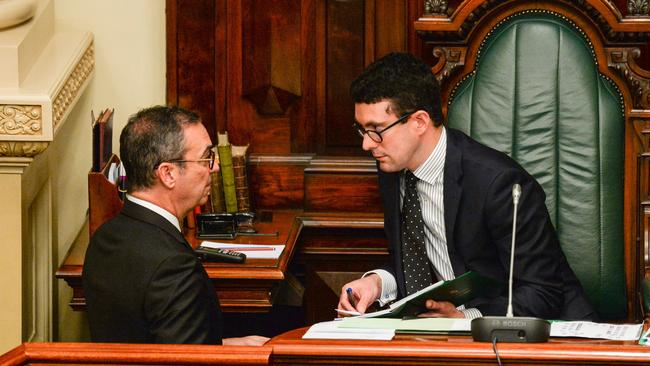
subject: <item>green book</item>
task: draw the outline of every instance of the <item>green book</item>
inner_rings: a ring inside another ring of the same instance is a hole
[[[237,213],[237,202],[235,184],[235,180],[233,166],[231,146],[228,140],[227,132],[223,134],[218,133],[218,142],[217,149],[219,157],[220,168],[223,184],[223,189],[226,211],[228,213]]]
[[[495,297],[502,293],[505,287],[503,283],[470,271],[452,280],[444,281],[440,281],[395,302],[386,309],[380,311],[364,314],[359,317],[364,318],[382,317],[393,318],[409,318],[426,311],[425,306],[426,299],[432,299],[438,301],[447,301],[459,306],[475,298],[482,297]]]

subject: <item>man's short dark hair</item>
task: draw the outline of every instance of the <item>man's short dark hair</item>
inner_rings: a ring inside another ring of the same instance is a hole
[[[200,118],[196,113],[174,106],[156,106],[143,109],[130,117],[120,136],[120,157],[126,171],[129,192],[150,187],[155,183],[155,169],[163,162],[184,158],[185,144],[183,128],[188,125],[200,123]]]
[[[435,127],[443,123],[441,108],[441,101],[439,85],[429,66],[419,59],[409,53],[390,53],[374,62],[365,69],[363,73],[352,82],[350,92],[354,102],[370,104],[388,100],[391,104],[394,113],[398,116],[419,109],[427,111],[434,122]]]

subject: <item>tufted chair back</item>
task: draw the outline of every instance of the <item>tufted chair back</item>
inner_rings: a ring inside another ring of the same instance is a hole
[[[509,16],[497,25],[483,40],[477,57],[474,71],[458,84],[448,100],[448,126],[461,130],[482,143],[509,154],[540,182],[546,193],[546,205],[557,231],[560,242],[571,266],[581,281],[590,299],[603,319],[620,319],[627,316],[627,306],[624,265],[623,209],[624,119],[621,94],[612,82],[599,73],[592,46],[578,27],[561,16],[549,11],[528,11]]]

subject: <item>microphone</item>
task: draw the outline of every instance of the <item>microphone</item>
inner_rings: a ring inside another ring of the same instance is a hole
[[[512,188],[512,194],[514,210],[513,214],[512,237],[510,263],[509,286],[507,311],[506,316],[489,316],[473,319],[471,322],[471,333],[474,341],[485,342],[491,342],[496,341],[510,343],[536,343],[547,342],[550,332],[550,323],[543,319],[531,317],[513,317],[512,305],[513,268],[515,247],[516,232],[517,210],[519,199],[521,195],[521,186],[515,183]]]

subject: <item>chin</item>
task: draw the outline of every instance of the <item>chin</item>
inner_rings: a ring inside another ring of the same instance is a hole
[[[379,167],[379,168],[382,172],[389,173],[398,172],[402,170],[402,169],[391,164],[384,163],[380,162]]]

